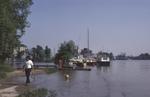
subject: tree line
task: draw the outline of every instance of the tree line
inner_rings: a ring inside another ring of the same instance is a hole
[[[52,56],[51,49],[47,46],[46,45],[44,49],[42,46],[38,45],[35,47],[33,47],[29,53],[29,56],[30,54],[32,56],[32,60],[35,62],[50,62],[52,60]]]
[[[128,56],[124,53],[120,53],[122,54],[117,55],[115,59],[118,60],[129,60],[127,59],[136,60],[150,60],[150,54],[148,53],[142,53],[136,56]]]

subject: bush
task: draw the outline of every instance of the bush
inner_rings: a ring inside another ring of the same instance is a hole
[[[39,88],[41,89],[37,89],[32,91],[26,91],[18,96],[19,97],[56,97],[56,95],[57,95],[55,91],[48,91],[48,90],[44,88]]]

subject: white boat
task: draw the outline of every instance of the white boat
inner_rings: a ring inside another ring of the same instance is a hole
[[[69,65],[72,66],[76,65],[77,66],[83,66],[84,60],[84,58],[80,56],[76,57],[74,57],[70,59],[69,60]]]
[[[100,65],[110,65],[110,58],[107,56],[100,56],[102,57],[98,58],[97,63]]]
[[[89,57],[90,58],[85,58],[85,62],[88,64],[86,65],[93,66],[96,64],[96,59],[95,58]]]

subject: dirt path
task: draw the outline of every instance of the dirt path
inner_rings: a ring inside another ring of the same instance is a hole
[[[0,97],[17,97],[18,95],[18,91],[17,93],[16,88],[19,86],[12,86],[7,88],[1,89],[0,90]]]

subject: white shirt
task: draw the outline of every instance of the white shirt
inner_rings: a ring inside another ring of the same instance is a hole
[[[26,64],[25,68],[30,69],[33,67],[33,62],[30,60],[29,59],[26,63]]]

